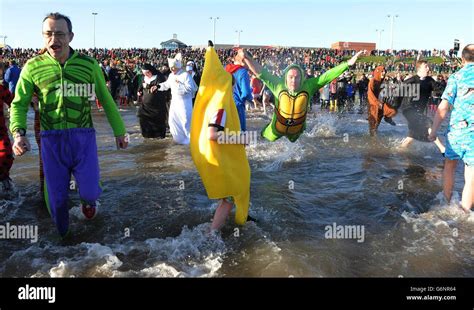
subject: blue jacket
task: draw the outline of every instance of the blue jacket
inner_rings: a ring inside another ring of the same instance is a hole
[[[253,102],[252,90],[251,87],[249,74],[247,69],[241,66],[230,64],[226,66],[226,71],[232,74],[235,80],[235,84],[233,90],[233,97],[236,104],[239,115],[241,126],[241,130],[245,132],[246,128],[245,103],[247,101]]]
[[[12,65],[6,70],[4,80],[8,83],[10,92],[13,94],[15,93],[15,88],[19,78],[21,69],[16,65]]]

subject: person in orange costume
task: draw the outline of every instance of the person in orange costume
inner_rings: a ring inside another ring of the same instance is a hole
[[[385,68],[382,66],[377,66],[373,73],[373,78],[369,80],[368,91],[368,97],[369,107],[368,111],[369,131],[371,136],[376,136],[377,129],[380,124],[383,116],[385,121],[392,125],[396,125],[392,119],[397,113],[396,109],[391,107],[379,99],[379,96],[382,90],[382,84],[385,78]]]

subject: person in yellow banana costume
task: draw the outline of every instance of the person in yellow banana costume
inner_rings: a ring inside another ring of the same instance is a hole
[[[355,63],[360,55],[366,51],[360,51],[349,60],[329,70],[320,76],[315,78],[305,79],[305,75],[303,69],[294,63],[286,68],[282,77],[273,76],[265,69],[253,59],[251,55],[241,49],[240,52],[244,62],[257,77],[259,79],[263,81],[273,94],[275,98],[275,108],[271,123],[266,126],[261,133],[263,137],[272,142],[285,135],[292,142],[296,141],[306,128],[306,119],[309,108],[309,103],[315,92],[339,76]]]
[[[230,73],[226,73],[211,43],[206,52],[204,68],[192,115],[190,141],[191,155],[200,175],[209,198],[214,199],[219,199],[219,204],[214,216],[211,226],[211,232],[220,229],[224,224],[231,211],[234,202],[236,206],[235,222],[241,226],[247,221],[250,196],[250,169],[245,150],[245,134],[241,132],[239,117],[232,93],[232,77]]]

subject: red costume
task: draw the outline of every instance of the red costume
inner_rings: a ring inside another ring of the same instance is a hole
[[[5,123],[4,108],[3,104],[5,103],[9,106],[13,99],[13,94],[6,88],[2,85],[0,85],[0,181],[2,181],[9,178],[9,172],[13,163],[13,154],[12,145],[8,134],[8,130]]]

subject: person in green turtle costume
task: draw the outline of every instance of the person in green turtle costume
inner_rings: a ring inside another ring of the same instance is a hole
[[[327,71],[319,77],[305,79],[305,75],[303,70],[300,66],[293,64],[287,67],[284,71],[283,77],[278,77],[271,74],[257,62],[254,60],[250,54],[242,49],[238,52],[244,53],[244,61],[251,71],[268,87],[275,97],[275,108],[271,123],[266,126],[262,131],[262,136],[271,142],[275,141],[285,135],[292,142],[296,141],[306,128],[306,121],[310,100],[318,90],[345,72],[350,66],[354,65],[358,58],[364,51],[360,51],[356,54],[347,62],[343,62],[337,66]]]

